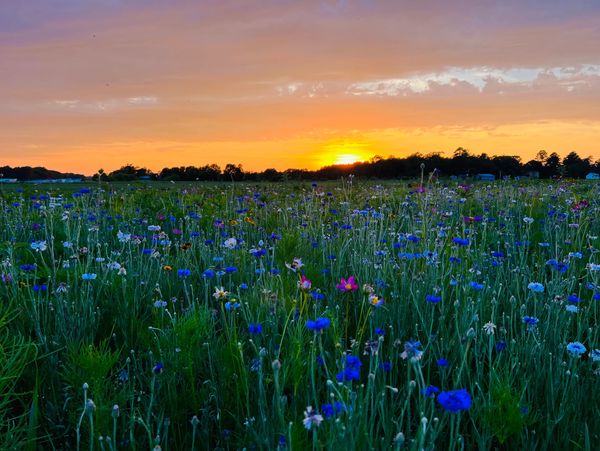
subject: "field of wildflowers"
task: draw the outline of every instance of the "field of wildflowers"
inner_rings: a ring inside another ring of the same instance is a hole
[[[451,180],[416,189],[404,182],[384,183],[345,180],[323,184],[93,184],[69,188],[33,186],[1,187],[0,245],[0,441],[3,449],[450,449],[594,449],[600,441],[600,334],[597,326],[600,318],[600,185],[590,182],[503,181],[470,185]]]

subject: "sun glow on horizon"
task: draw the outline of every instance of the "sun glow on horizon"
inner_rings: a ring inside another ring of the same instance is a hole
[[[362,160],[359,156],[352,154],[338,154],[334,163],[336,165],[349,165]]]
[[[371,147],[370,143],[359,141],[342,139],[344,140],[336,140],[326,143],[323,147],[322,165],[348,165],[367,160],[372,156],[368,149]]]

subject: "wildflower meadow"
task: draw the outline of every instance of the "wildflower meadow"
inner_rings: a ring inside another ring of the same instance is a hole
[[[178,450],[189,449],[342,450],[415,449],[596,449],[600,440],[600,251],[600,184],[590,181],[519,181],[471,182],[444,179],[419,187],[404,181],[375,182],[350,178],[332,182],[230,183],[90,183],[65,187],[27,184],[1,186],[0,249],[0,445],[1,449]]]

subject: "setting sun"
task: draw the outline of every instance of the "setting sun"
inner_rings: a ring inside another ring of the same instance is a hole
[[[321,161],[323,165],[347,165],[362,161],[368,160],[372,156],[371,143],[362,141],[345,139],[336,139],[325,144],[322,148],[322,154]]]
[[[345,165],[352,164],[356,162],[361,160],[361,158],[356,155],[352,154],[341,154],[336,157],[334,164],[339,165]]]

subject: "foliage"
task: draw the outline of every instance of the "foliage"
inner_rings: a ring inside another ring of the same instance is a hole
[[[294,449],[486,449],[504,447],[519,449],[589,449],[600,440],[598,377],[600,373],[598,318],[600,314],[599,185],[588,181],[542,180],[503,180],[473,183],[430,177],[421,182],[383,181],[370,182],[351,177],[324,183],[258,183],[230,181],[241,176],[234,165],[227,183],[114,183],[104,181],[74,186],[3,185],[0,227],[0,442],[7,448],[52,449]],[[420,156],[401,162],[420,172]],[[545,166],[552,157],[542,153],[537,161]],[[454,158],[471,159],[463,148]]]

